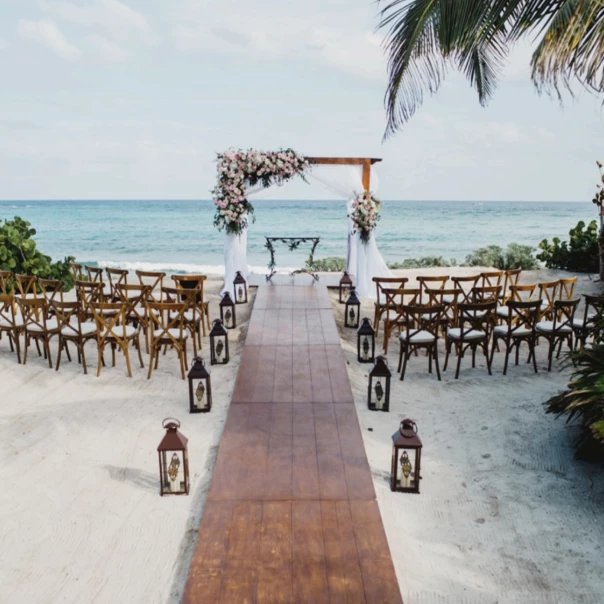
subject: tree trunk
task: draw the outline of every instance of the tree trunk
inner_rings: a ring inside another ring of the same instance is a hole
[[[604,228],[601,228],[598,239],[599,268],[599,275],[600,281],[604,282]]]

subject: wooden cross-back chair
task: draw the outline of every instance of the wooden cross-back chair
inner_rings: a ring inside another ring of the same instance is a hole
[[[405,277],[373,277],[372,280],[376,286],[376,300],[374,303],[374,315],[373,324],[375,328],[375,335],[377,338],[379,331],[379,327],[382,320],[382,317],[388,310],[386,299],[385,289],[404,289],[409,279]]]
[[[53,368],[50,346],[50,341],[52,337],[58,333],[59,329],[56,318],[47,318],[48,314],[47,301],[43,298],[17,298],[23,319],[23,332],[25,336],[24,349],[23,364],[27,364],[28,350],[33,339],[39,354],[41,356],[39,344],[43,344],[44,358],[48,360],[49,368]]]
[[[446,286],[449,280],[449,275],[425,276],[420,276],[415,277],[418,283],[419,288],[423,295],[426,289],[445,289]]]
[[[5,332],[9,340],[10,347],[12,352],[16,351],[19,364],[21,363],[20,341],[19,337],[23,329],[23,319],[21,314],[17,312],[15,296],[8,294],[0,293],[0,336]]]
[[[422,291],[418,288],[398,288],[394,289],[384,288],[386,312],[383,320],[384,324],[384,336],[383,345],[384,353],[387,354],[388,350],[388,343],[393,331],[402,325],[404,315],[404,311],[403,307],[406,305],[417,306],[421,305],[421,297]]]
[[[401,373],[400,379],[404,380],[407,364],[411,355],[419,349],[426,349],[429,359],[429,373],[432,373],[432,364],[434,360],[438,380],[441,380],[438,358],[438,335],[441,324],[441,318],[444,311],[444,306],[402,306],[403,315],[402,330],[399,336],[400,348],[398,369]]]
[[[147,308],[147,303],[150,298],[151,286],[138,284],[120,284],[115,286],[115,301],[125,304],[125,316],[126,322],[136,328],[141,327],[145,338],[146,352],[149,353],[149,320]]]
[[[37,298],[37,279],[35,276],[20,274],[15,274],[14,279],[17,289],[16,295],[20,298]]]
[[[9,295],[14,293],[14,284],[13,273],[9,271],[0,270],[0,294]]]
[[[94,319],[94,314],[91,305],[94,304],[105,303],[104,292],[104,285],[102,282],[80,281],[75,281],[76,299],[80,303],[82,312],[87,319]]]
[[[152,288],[149,295],[152,301],[161,303],[163,294],[162,290],[163,284],[163,280],[166,275],[164,272],[148,271],[144,271],[136,270],[135,273],[137,276],[141,285],[148,285]],[[144,283],[146,279],[148,283]]]
[[[141,368],[144,368],[140,343],[140,329],[127,324],[126,317],[126,304],[118,302],[110,303],[92,303],[91,305],[97,330],[98,361],[97,370],[97,378],[101,373],[101,368],[103,363],[105,347],[109,344],[112,350],[112,366],[115,366],[116,358],[115,352],[117,348],[121,350],[125,358],[128,376],[132,378],[132,371],[129,353],[129,344],[133,343],[137,351]]]
[[[498,302],[501,294],[501,285],[494,285],[492,286],[481,286],[473,288],[470,296],[472,304],[481,304],[493,302]]]
[[[493,339],[491,353],[491,366],[493,361],[494,354],[499,340],[503,341],[506,347],[503,374],[506,375],[508,366],[509,356],[513,348],[516,348],[515,364],[518,365],[519,359],[519,349],[522,342],[527,342],[529,349],[529,356],[527,362],[533,361],[534,372],[537,373],[535,350],[536,338],[536,324],[539,316],[541,301],[516,301],[512,300],[507,303],[510,312],[505,318],[505,324],[496,326],[493,332]]]
[[[83,265],[75,262],[69,262],[69,268],[74,281],[80,281],[84,280],[84,274]]]
[[[452,277],[451,280],[455,289],[460,289],[460,295],[457,303],[471,303],[472,299],[472,290],[476,287],[481,277],[480,275],[474,275],[470,276]]]
[[[554,303],[557,299],[560,285],[559,281],[553,281],[549,282],[544,282],[538,283],[538,297],[542,302],[539,321],[545,320],[552,321],[554,313]]]
[[[597,332],[604,328],[604,325],[598,324],[598,316],[604,316],[604,296],[595,296],[584,294],[584,308],[582,317],[573,319],[573,330],[575,337],[575,344],[583,348],[590,336],[597,335]]]
[[[510,291],[510,287],[518,285],[519,280],[522,270],[521,268],[517,269],[512,269],[506,270],[503,283],[502,294],[502,303],[503,305],[507,302],[511,295]]]
[[[119,301],[119,296],[116,290],[117,286],[122,285],[127,285],[128,272],[127,270],[111,268],[105,268],[105,272],[109,283],[110,293],[112,300]]]
[[[496,315],[500,320],[505,321],[510,313],[508,302],[512,301],[519,302],[532,302],[538,285],[534,284],[526,284],[524,285],[510,285],[508,298],[505,304],[498,307],[496,311]]]
[[[38,285],[43,298],[46,299],[49,316],[53,316],[54,310],[52,306],[52,302],[63,302],[64,298],[63,288],[64,290],[64,282],[61,280],[38,279]]]
[[[427,288],[421,300],[426,302],[428,306],[443,306],[444,310],[441,316],[441,330],[444,336],[448,328],[456,326],[458,314],[458,304],[463,295],[462,289],[458,288],[434,289]]]
[[[201,322],[204,338],[207,334],[207,330],[211,329],[209,306],[209,301],[205,300],[204,295],[204,287],[207,275],[171,275],[176,287],[187,289],[193,289],[198,290],[195,299]],[[201,349],[201,341],[200,336],[198,338],[199,346]],[[182,301],[186,301],[184,297],[181,297]],[[191,312],[187,311],[188,315]]]
[[[541,336],[548,340],[548,372],[551,371],[554,350],[558,344],[557,358],[559,358],[563,342],[566,342],[571,351],[573,348],[573,329],[574,315],[581,300],[577,299],[575,300],[554,300],[552,310],[552,320],[544,321],[539,321],[536,325],[536,332]]]
[[[179,287],[163,287],[165,302],[186,304],[187,308],[183,315],[183,325],[189,332],[192,338],[194,355],[197,356],[197,348],[202,346],[201,337],[201,326],[203,319],[200,308],[198,304],[197,289],[186,289]]]
[[[504,271],[499,270],[497,271],[487,271],[480,274],[481,284],[482,287],[500,287],[503,285],[504,277]]]
[[[477,347],[482,349],[485,356],[489,375],[491,375],[491,362],[488,347],[492,331],[495,324],[494,316],[497,303],[494,299],[493,301],[484,303],[460,303],[458,307],[458,327],[449,328],[446,337],[446,353],[444,367],[446,372],[449,357],[452,347],[455,346],[457,357],[457,363],[455,379],[458,379],[461,365],[461,360],[468,349],[472,351],[472,368],[475,368]]]
[[[574,294],[578,278],[573,276],[572,278],[559,279],[559,300],[570,300],[574,299]]]
[[[86,322],[82,314],[80,302],[51,301],[51,305],[59,327],[59,336],[58,355],[55,369],[58,371],[60,366],[63,348],[65,350],[68,360],[71,361],[68,343],[73,343],[78,353],[78,361],[82,363],[85,375],[87,372],[87,366],[85,354],[85,345],[88,341],[97,339],[97,327],[95,322]]]
[[[180,364],[182,379],[185,380],[185,369],[187,365],[187,347],[188,331],[185,326],[184,314],[187,310],[187,303],[165,303],[149,301],[148,306],[150,320],[151,346],[151,352],[148,375],[148,379],[152,377],[153,365],[157,370],[159,359],[159,354],[162,346],[170,346],[177,352]]]
[[[87,274],[88,278],[90,282],[103,282],[103,268],[97,267],[93,267],[89,265],[84,265],[84,268]]]

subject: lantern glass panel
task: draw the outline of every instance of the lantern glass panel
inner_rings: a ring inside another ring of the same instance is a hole
[[[386,358],[382,356],[377,356],[374,367],[370,373],[368,389],[368,408],[371,410],[389,411],[390,393],[391,373],[388,367]]]
[[[194,399],[193,403],[196,408],[205,410],[208,406],[207,385],[207,379],[199,379],[194,381]]]
[[[236,304],[243,304],[248,302],[247,282],[240,271],[237,271],[233,284],[233,288],[234,298]]]
[[[417,434],[417,426],[412,420],[406,419],[401,422],[401,427],[393,436],[393,446],[391,476],[391,490],[396,491],[412,493],[419,493],[419,485],[421,477],[421,456],[422,444],[420,439]]]
[[[353,286],[352,280],[346,271],[345,271],[339,283],[339,301],[341,304],[345,303],[348,298],[350,291]]]
[[[226,342],[227,336],[224,335],[220,336],[216,336],[214,340],[214,344],[215,358],[217,364],[224,364],[228,361],[227,352],[227,344]]]
[[[189,391],[190,413],[210,412],[212,405],[211,381],[210,374],[206,368],[203,359],[199,357],[195,357],[188,375],[189,385]]]
[[[356,292],[353,287],[350,292],[345,304],[345,327],[356,328],[359,326],[360,302],[357,296]]]
[[[228,332],[224,327],[220,319],[214,320],[212,329],[209,335],[210,341],[211,363],[212,365],[219,364],[227,364],[229,360]]]
[[[220,313],[222,322],[224,326],[228,329],[232,329],[236,327],[236,321],[235,304],[232,300],[228,292],[225,292],[219,306],[220,306]]]
[[[373,363],[375,360],[375,333],[368,318],[364,318],[360,327],[357,333],[357,355],[359,363]]]
[[[186,451],[161,451],[162,463],[162,492],[174,494],[186,493],[187,489],[185,469],[187,462]]]

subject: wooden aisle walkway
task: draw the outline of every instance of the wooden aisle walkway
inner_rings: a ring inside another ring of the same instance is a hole
[[[189,604],[217,602],[234,603],[363,602],[392,604],[402,602],[372,482],[338,333],[325,286],[265,285],[258,289],[241,363],[192,560],[183,601]]]

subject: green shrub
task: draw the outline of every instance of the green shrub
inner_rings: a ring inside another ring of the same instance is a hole
[[[0,226],[0,270],[6,270],[14,273],[32,275],[45,279],[63,280],[66,290],[73,288],[73,280],[68,264],[73,261],[74,257],[68,257],[61,261],[53,263],[51,258],[37,249],[36,243],[33,237],[36,233],[35,229],[30,228],[32,224],[16,216],[12,221],[5,220]]]
[[[530,246],[522,245],[515,243],[510,243],[505,251],[499,246],[493,245],[477,249],[466,257],[464,264],[466,266],[484,266],[491,267],[501,270],[511,270],[520,268],[526,270],[531,270],[539,268],[539,264],[533,255],[534,249]]]
[[[579,221],[576,227],[572,228],[569,232],[570,242],[562,241],[558,238],[553,238],[551,244],[545,239],[538,245],[542,252],[536,257],[545,263],[546,267],[574,271],[597,273],[599,268],[598,229],[597,222],[593,219],[586,228],[584,221]]]
[[[392,262],[388,263],[388,267],[395,270],[400,269],[431,268],[429,267],[445,267],[456,266],[456,260],[454,259],[447,261],[442,257],[430,256],[417,258],[410,258],[406,259],[402,262]]]
[[[312,266],[308,267],[317,272],[343,272],[346,268],[346,259],[342,257],[328,257],[324,258],[318,259],[313,260]]]

